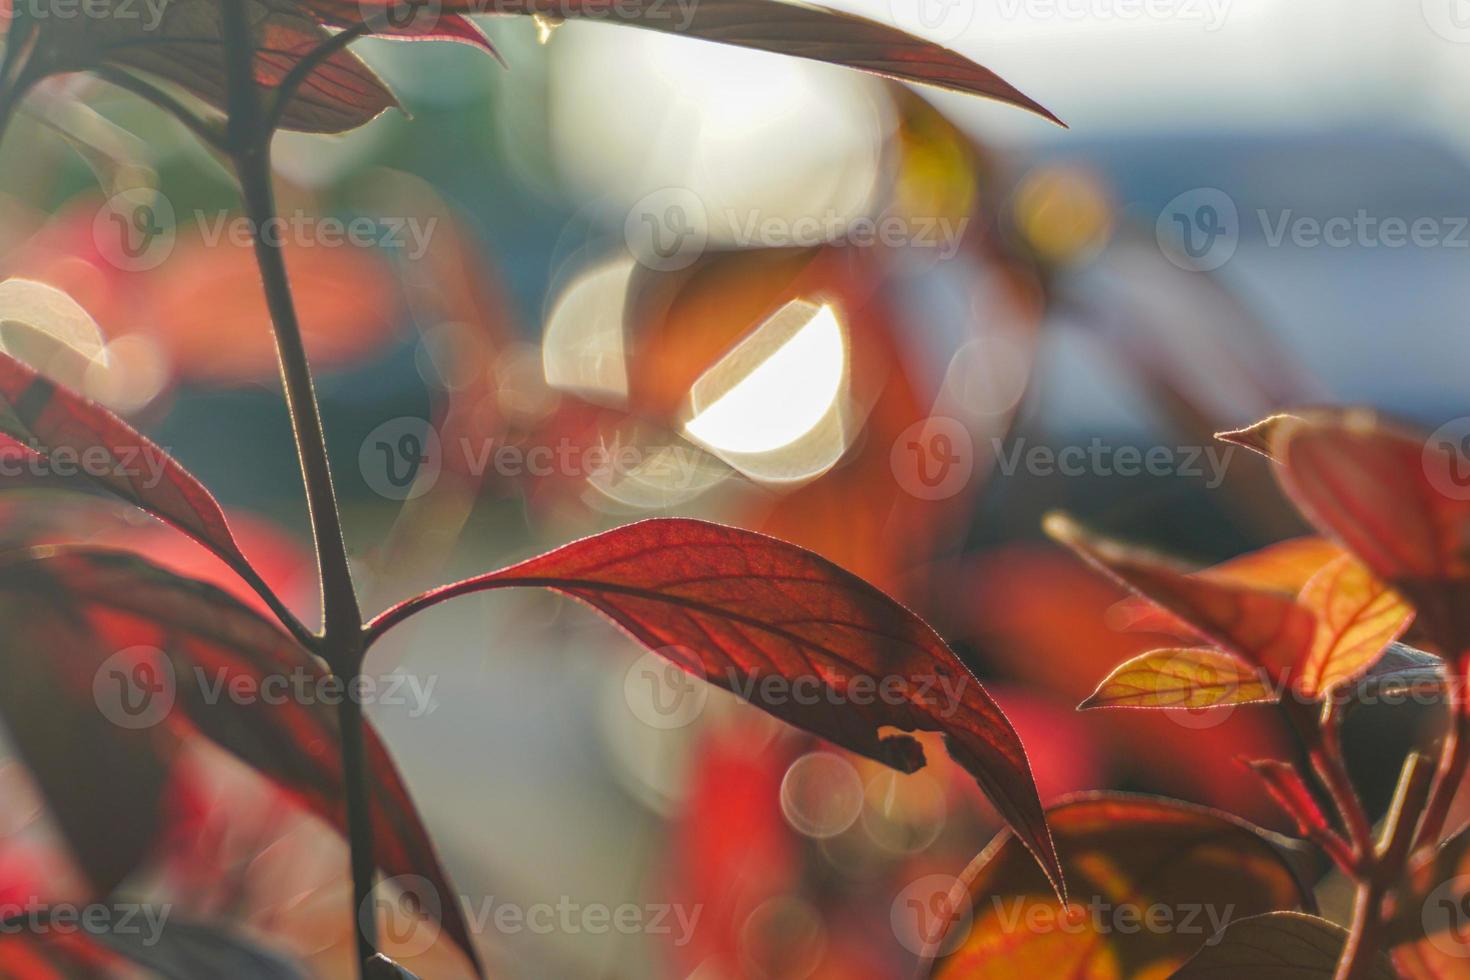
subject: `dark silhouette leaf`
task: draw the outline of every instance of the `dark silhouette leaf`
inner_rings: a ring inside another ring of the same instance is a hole
[[[1348,934],[1342,927],[1316,916],[1295,912],[1282,911],[1235,920],[1173,975],[1174,980],[1235,980],[1244,976],[1257,980],[1306,980],[1333,977],[1338,959]],[[1363,976],[1369,980],[1395,980],[1396,975],[1388,962],[1380,957]]]
[[[1181,964],[1225,924],[1238,918],[1304,905],[1309,899],[1282,850],[1284,840],[1220,812],[1168,800],[1110,794],[1091,794],[1049,809],[1048,813],[1070,886],[1069,905],[1059,903],[1010,833],[1002,833],[973,862],[943,908],[928,908],[933,961],[926,976],[947,980],[987,978],[1163,975],[1163,969]]]

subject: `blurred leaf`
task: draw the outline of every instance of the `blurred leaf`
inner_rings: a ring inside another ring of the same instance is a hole
[[[1261,671],[1232,654],[1208,648],[1163,649],[1144,654],[1119,666],[1078,709],[1111,707],[1160,708],[1203,708],[1231,704],[1273,702],[1278,700]]]
[[[112,879],[132,868],[157,829],[160,782],[175,740],[197,730],[285,788],[306,807],[345,834],[346,814],[336,713],[323,696],[292,697],[294,679],[300,677],[315,692],[327,690],[324,667],[278,627],[213,586],[184,579],[134,556],[115,552],[43,549],[14,558],[0,569],[0,601],[15,605],[21,629],[65,630],[63,641],[21,644],[10,670],[28,683],[0,688],[0,704],[8,725],[28,734],[21,749],[62,823],[80,827],[72,834]],[[404,784],[384,746],[369,724],[366,735],[378,863],[387,875],[421,875],[439,894],[442,926],[469,957],[476,955],[458,902]],[[281,678],[286,696],[274,696],[268,678]],[[35,650],[65,651],[49,659],[35,656]],[[236,684],[256,697],[235,697]],[[92,738],[76,737],[89,726],[96,729]]]
[[[115,980],[126,966],[121,958],[95,941],[91,936],[80,932],[33,934],[22,931],[11,931],[0,937],[0,976],[7,980]]]
[[[1391,957],[1400,974],[1413,980],[1447,980],[1470,977],[1470,827],[1461,827],[1438,846],[1423,852],[1411,860],[1388,927],[1388,941]]]
[[[163,344],[185,378],[212,384],[238,384],[274,378],[278,370],[269,317],[251,244],[238,238],[239,215],[217,212],[206,216],[207,225],[199,238],[180,238],[166,265],[148,279],[149,321],[143,326]],[[282,249],[294,291],[305,346],[313,366],[320,372],[356,363],[388,342],[393,336],[400,301],[392,268],[379,250],[358,245],[330,248],[316,247],[291,235]],[[419,233],[432,230],[426,223]]]
[[[1299,601],[1316,616],[1317,624],[1312,646],[1297,675],[1297,686],[1308,697],[1317,697],[1358,677],[1402,634],[1414,617],[1414,609],[1374,577],[1370,571],[1353,557],[1344,555],[1320,570],[1301,591]]]
[[[1337,962],[1349,933],[1342,927],[1318,917],[1301,913],[1283,911],[1241,919],[1232,923],[1173,975],[1174,980],[1235,980],[1246,975],[1255,980],[1308,980],[1313,977],[1330,978],[1334,976]],[[1363,976],[1369,980],[1395,980],[1395,974],[1389,963],[1381,957]]]
[[[1223,813],[1163,799],[1097,793],[1049,809],[1048,813],[1071,890],[1069,907],[1058,902],[1010,833],[1001,833],[961,876],[967,901],[952,895],[950,933],[932,935],[939,954],[926,975],[941,980],[979,980],[1024,976],[1155,977],[1182,963],[1225,923],[1241,917],[1299,907],[1310,901],[1281,850],[1286,841]]]
[[[302,969],[240,937],[210,925],[168,920],[157,937],[134,930],[117,929],[98,936],[98,941],[135,963],[148,969],[161,980],[197,980],[202,977],[227,977],[242,980],[307,980],[307,975]]]
[[[1025,751],[1010,722],[981,685],[928,624],[868,583],[810,552],[761,534],[694,520],[645,520],[585,539],[511,567],[424,594],[382,614],[370,626],[375,636],[416,612],[455,596],[496,588],[539,585],[579,599],[613,620],[641,643],[696,676],[739,693],[770,714],[857,753],[908,773],[926,764],[917,740],[885,730],[943,732],[949,752],[977,781],[1060,889],[1060,874]],[[798,682],[819,686],[817,697],[792,696]],[[771,695],[766,680],[785,679]]]
[[[164,728],[120,728],[99,710],[95,693],[108,658],[123,649],[103,641],[63,591],[24,584],[26,563],[10,563],[0,569],[0,629],[7,639],[0,646],[0,716],[17,753],[30,770],[69,848],[98,896],[112,891],[141,863],[157,839],[162,821],[160,802],[169,778],[168,762],[177,736]],[[106,791],[106,805],[99,800],[99,791]],[[153,670],[152,664],[135,669]]]

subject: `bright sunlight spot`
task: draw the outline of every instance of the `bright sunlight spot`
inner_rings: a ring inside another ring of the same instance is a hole
[[[848,371],[845,331],[832,307],[794,300],[776,313],[696,381],[691,392],[692,417],[683,425],[686,434],[747,474],[773,479],[806,478],[831,466],[845,447],[841,418]],[[780,475],[761,464],[760,456],[784,456]],[[802,458],[802,464],[793,468],[796,455]]]

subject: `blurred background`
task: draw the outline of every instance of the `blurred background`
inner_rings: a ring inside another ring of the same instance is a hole
[[[1110,667],[1156,640],[1107,626],[1116,590],[1039,538],[1039,516],[1052,507],[1205,563],[1302,531],[1262,464],[1209,438],[1293,403],[1367,402],[1433,428],[1468,413],[1470,206],[1470,5],[1454,0],[868,0],[843,6],[953,46],[993,69],[1068,121],[1067,131],[1013,109],[803,62],[603,25],[484,20],[510,70],[464,45],[359,44],[407,107],[344,137],[281,136],[275,153],[285,246],[322,400],[352,554],[366,610],[639,517],[686,513],[796,541],[867,577],[930,619],[993,690],[1026,740],[1044,799],[1096,787],[1156,791],[1285,826],[1236,757],[1289,753],[1272,712],[1247,708],[1163,716],[1073,712]],[[919,947],[906,898],[941,890],[995,834],[997,817],[937,744],[923,773],[899,777],[784,728],[718,690],[686,701],[634,644],[578,606],[546,594],[461,598],[397,630],[371,655],[369,675],[406,678],[401,696],[368,707],[406,775],[497,976],[537,978],[890,978],[910,971]],[[0,344],[119,411],[175,454],[222,498],[248,554],[309,622],[317,603],[301,489],[258,279],[226,170],[173,120],[104,83],[75,77],[37,91],[0,150]],[[326,976],[348,975],[350,893],[341,843],[201,746],[199,807],[136,889],[245,926]],[[171,531],[94,503],[27,511],[24,518],[67,538],[123,544],[236,590],[229,572]],[[20,765],[9,761],[0,892],[65,891],[70,880]],[[1363,715],[1347,733],[1359,776],[1380,808],[1417,717]],[[437,978],[458,969],[440,945],[408,930],[402,958]],[[548,928],[496,926],[499,907],[575,909]],[[587,929],[580,911],[632,905],[639,928]],[[155,222],[128,226],[142,198]]]

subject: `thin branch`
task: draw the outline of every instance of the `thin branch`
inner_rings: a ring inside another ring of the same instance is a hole
[[[210,119],[199,115],[173,95],[135,75],[112,66],[105,65],[94,69],[93,75],[143,98],[176,118],[207,144],[223,152],[228,152],[222,118]]]

